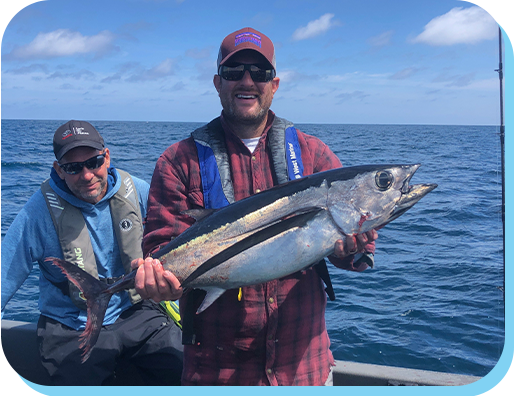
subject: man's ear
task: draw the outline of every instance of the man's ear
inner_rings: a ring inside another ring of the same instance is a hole
[[[65,179],[65,172],[62,170],[57,161],[54,161],[53,163],[53,167],[56,171],[60,178],[63,180]]]
[[[110,166],[110,152],[108,148],[105,148],[106,155],[105,158],[105,163],[107,168],[111,167]]]
[[[221,77],[218,75],[214,75],[213,79],[213,83],[219,95],[220,95],[221,87]]]
[[[274,95],[277,90],[278,90],[279,86],[280,79],[277,77],[275,77],[272,81],[272,91]]]

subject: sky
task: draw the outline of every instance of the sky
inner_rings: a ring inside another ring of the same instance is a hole
[[[222,0],[48,0],[34,3],[19,11],[5,28],[1,49],[1,115],[3,119],[60,119],[166,121],[208,121],[220,114],[221,106],[212,82],[219,45],[226,35],[243,27],[251,26],[270,37],[276,46],[277,69],[280,84],[271,108],[280,116],[299,123],[408,124],[440,124],[495,125],[499,122],[498,36],[498,24],[486,11],[472,3],[454,0],[267,0],[251,3]]]

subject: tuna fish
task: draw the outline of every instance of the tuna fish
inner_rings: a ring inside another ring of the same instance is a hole
[[[234,203],[219,210],[194,209],[185,212],[197,220],[191,227],[152,256],[160,260],[164,268],[171,271],[179,280],[183,289],[203,289],[208,292],[197,312],[205,310],[226,290],[265,282],[283,277],[307,268],[333,253],[335,242],[347,235],[355,235],[381,227],[403,214],[428,193],[436,188],[436,184],[409,185],[411,178],[420,165],[370,165],[336,169],[315,174],[283,184]],[[56,258],[48,258],[63,271],[68,278],[82,290],[88,304],[88,321],[82,337],[83,361],[87,359],[98,337],[107,305],[112,294],[133,287],[135,271],[109,287],[72,264]]]

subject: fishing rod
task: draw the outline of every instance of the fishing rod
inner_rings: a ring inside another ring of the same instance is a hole
[[[501,156],[502,185],[502,204],[501,208],[503,229],[503,273],[505,273],[504,269],[505,265],[505,157],[504,159],[505,151],[504,145],[505,141],[504,109],[503,84],[503,69],[502,46],[502,32],[499,26],[499,68],[495,70],[499,73],[500,89],[500,128]],[[505,278],[503,281],[503,294],[504,296],[505,284]]]

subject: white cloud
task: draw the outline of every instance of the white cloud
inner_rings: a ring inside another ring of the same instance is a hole
[[[424,28],[423,32],[411,41],[415,43],[425,43],[434,46],[442,46],[460,44],[474,44],[484,40],[494,39],[498,33],[498,26],[494,19],[485,11],[479,7],[475,6],[469,8],[457,7],[445,14],[432,19]]]
[[[175,60],[168,58],[159,64],[150,69],[139,70],[137,73],[132,75],[132,76],[126,80],[132,82],[145,81],[149,81],[158,80],[170,76],[174,74],[174,70]]]
[[[283,83],[287,83],[295,81],[296,77],[298,76],[298,72],[291,70],[283,70],[278,73],[278,77],[280,78],[280,82]]]
[[[324,33],[332,27],[338,24],[331,21],[335,14],[326,13],[316,20],[308,22],[307,26],[296,29],[292,36],[293,40],[297,41],[311,38]]]
[[[339,82],[353,80],[362,78],[363,74],[362,72],[357,71],[355,72],[346,73],[342,75],[327,75],[323,77],[323,81],[331,83],[337,83]]]
[[[63,73],[59,71],[55,72],[47,77],[47,79],[65,79],[70,78],[78,80],[83,78],[90,79],[95,77],[94,73],[88,70],[83,69],[72,73]]]
[[[390,44],[392,36],[393,36],[394,32],[393,30],[390,30],[373,37],[370,37],[367,41],[369,45],[376,47],[381,47]]]
[[[397,80],[401,80],[409,78],[419,71],[421,69],[413,67],[409,67],[397,72],[389,77],[390,79]]]
[[[27,74],[31,74],[41,72],[46,74],[49,72],[48,67],[47,65],[43,64],[30,64],[32,65],[20,67],[16,69],[12,69],[6,70],[6,73],[10,73],[20,75]]]
[[[151,73],[156,76],[159,77],[167,76],[173,74],[173,68],[174,62],[171,58],[167,58],[158,65],[151,69]]]
[[[463,87],[471,85],[474,81],[475,77],[475,73],[474,72],[466,74],[456,75],[449,75],[446,71],[432,80],[432,82],[439,83],[445,83],[445,86],[450,87]]]
[[[357,91],[350,92],[346,92],[336,95],[336,98],[341,100],[341,102],[353,100],[355,99],[361,101],[367,97],[371,95],[366,93],[365,92],[356,90]]]
[[[84,36],[80,33],[65,29],[60,29],[47,33],[39,33],[33,41],[26,45],[16,48],[10,53],[6,55],[7,59],[21,60],[34,59],[44,59],[62,57],[92,53],[99,56],[115,49],[113,44],[114,36],[111,32],[105,30],[93,36]]]
[[[310,82],[319,80],[321,78],[317,75],[310,75],[298,72],[294,70],[284,70],[278,73],[278,77],[280,78],[280,82],[283,83],[294,84],[299,82],[306,81]]]

